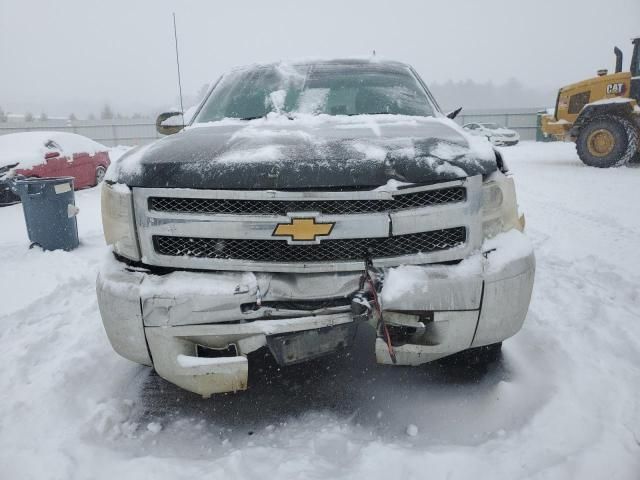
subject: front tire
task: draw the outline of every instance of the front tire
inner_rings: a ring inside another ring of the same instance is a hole
[[[633,123],[623,117],[614,115],[604,115],[593,118],[581,129],[576,142],[576,146],[578,154],[583,163],[589,166],[600,168],[620,167],[630,161],[637,154],[639,137],[637,129]]]

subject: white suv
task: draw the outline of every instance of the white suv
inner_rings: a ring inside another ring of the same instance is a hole
[[[482,136],[486,137],[493,145],[500,146],[511,146],[516,144],[520,141],[520,136],[516,131],[503,127],[496,123],[468,123],[463,126],[463,128],[473,135]]]

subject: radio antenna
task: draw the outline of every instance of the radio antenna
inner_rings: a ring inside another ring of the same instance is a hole
[[[179,91],[180,103],[181,114],[182,120],[182,126],[184,130],[185,125],[184,112],[182,90],[181,81],[181,77],[179,59],[178,42],[176,22],[176,16],[174,11],[173,16],[173,20],[174,34],[176,57],[177,68],[178,80]]]

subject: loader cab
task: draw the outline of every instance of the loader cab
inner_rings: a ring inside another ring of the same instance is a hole
[[[633,46],[634,46],[633,51],[630,68],[631,76],[630,97],[633,98],[640,104],[640,36],[632,40]]]

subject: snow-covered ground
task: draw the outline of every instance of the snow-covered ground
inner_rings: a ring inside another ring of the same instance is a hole
[[[528,234],[535,244],[538,266],[531,309],[522,331],[504,344],[503,360],[485,371],[444,364],[405,368],[375,365],[371,334],[363,328],[351,353],[281,370],[265,359],[253,370],[249,391],[203,400],[163,381],[146,369],[118,357],[110,348],[99,317],[94,290],[96,271],[107,250],[101,235],[98,188],[77,192],[81,246],[71,253],[29,250],[20,205],[0,209],[0,477],[10,479],[272,478],[293,479],[370,479],[479,478],[640,479],[640,168],[595,169],[582,166],[572,144],[524,144],[502,150],[516,178],[520,207],[526,214]]]

